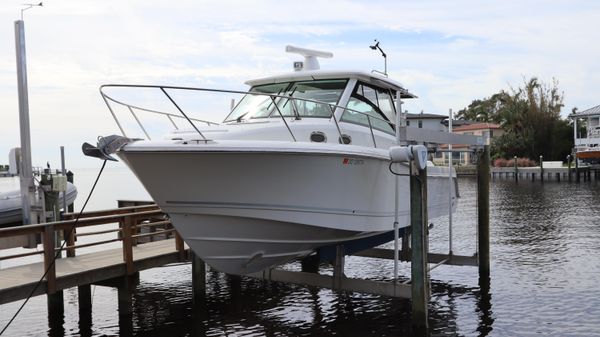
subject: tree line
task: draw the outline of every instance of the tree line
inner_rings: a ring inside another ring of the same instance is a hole
[[[509,89],[508,91],[502,90],[488,98],[474,100],[469,106],[459,111],[456,116],[459,119],[500,124],[505,134],[493,139],[491,145],[491,154],[493,159],[503,158],[524,157],[539,161],[539,156],[543,154],[544,160],[565,160],[566,156],[570,154],[574,144],[573,138],[572,123],[571,119],[563,119],[560,114],[561,110],[564,106],[563,101],[564,93],[559,90],[558,81],[554,78],[551,84],[546,84],[540,81],[535,76],[528,80],[524,79],[522,87]]]

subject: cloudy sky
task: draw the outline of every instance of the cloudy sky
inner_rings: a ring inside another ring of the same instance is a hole
[[[66,146],[68,167],[94,167],[99,163],[80,155],[81,142],[93,142],[96,136],[119,132],[98,93],[99,84],[111,83],[162,84],[244,90],[247,79],[290,70],[296,56],[284,52],[285,45],[289,44],[334,52],[334,58],[321,61],[322,68],[370,70],[383,68],[382,57],[367,47],[377,38],[388,55],[388,68],[390,75],[420,97],[407,104],[408,111],[446,114],[449,108],[457,110],[467,106],[473,99],[486,97],[502,89],[519,86],[525,78],[536,76],[548,83],[557,78],[565,97],[564,116],[575,106],[582,110],[600,104],[597,93],[600,82],[599,44],[600,38],[600,2],[590,1],[262,1],[186,1],[46,0],[42,8],[36,7],[25,12],[33,157],[34,164],[42,165],[48,160],[54,166],[59,166],[59,145]],[[14,38],[14,21],[19,18],[23,0],[1,0],[0,12],[0,163],[8,163],[8,149],[18,146],[18,110]]]

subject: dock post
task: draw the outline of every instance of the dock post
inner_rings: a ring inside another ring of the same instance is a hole
[[[132,219],[128,216],[124,216],[122,220],[122,231],[123,257],[124,261],[126,264],[127,275],[132,275],[135,271],[133,263],[133,245],[132,240],[133,242],[132,235]]]
[[[404,232],[401,238],[401,248],[402,248],[400,252],[400,261],[410,261],[411,259],[410,244],[411,236],[410,227],[404,227]]]
[[[411,244],[411,272],[412,322],[414,327],[420,330],[427,330],[428,326],[428,302],[429,298],[428,283],[427,252],[427,215],[426,211],[427,199],[427,176],[426,169],[418,170],[418,175],[410,175],[410,184]]]
[[[115,280],[117,284],[118,302],[118,314],[119,336],[133,336],[133,321],[132,317],[133,313],[133,305],[132,296],[135,278],[135,275],[122,277],[118,280]]]
[[[540,155],[540,173],[541,183],[544,183],[544,176],[543,159],[543,155]]]
[[[301,260],[301,272],[318,273],[319,271],[319,256],[318,251],[317,253],[310,255],[306,257]]]
[[[47,294],[47,302],[48,316],[51,321],[56,321],[56,319],[64,318],[64,302],[63,291],[55,291],[57,292]]]
[[[191,260],[192,268],[192,285],[193,301],[195,304],[199,304],[203,303],[206,295],[206,270],[205,263],[196,255],[191,248],[189,256]]]
[[[343,245],[336,245],[336,254],[333,269],[333,289],[337,290],[341,289],[342,281],[345,276],[344,272],[345,256],[345,250]]]
[[[46,294],[51,295],[57,293],[56,284],[56,266],[54,262],[55,254],[54,227],[53,225],[47,225],[43,234],[43,245],[44,251],[43,255],[44,261],[44,268],[48,271],[45,277],[46,283]],[[50,304],[50,296],[49,298],[49,306]]]
[[[132,314],[132,293],[133,283],[128,276],[125,276],[120,279],[117,285],[118,299],[118,310],[119,316],[128,316]]]
[[[519,178],[518,177],[518,171],[517,160],[517,156],[514,156],[514,176],[515,182],[518,182]]]
[[[63,325],[65,320],[64,309],[64,304],[63,291],[58,291],[53,294],[47,294],[47,308],[48,328],[49,326],[48,334],[49,336],[60,335],[60,336],[64,335],[64,327]]]
[[[176,249],[178,252],[180,261],[183,261],[187,259],[184,243],[184,241],[180,234],[176,231],[175,232],[175,237]]]
[[[490,237],[489,214],[489,176],[490,154],[489,145],[485,145],[479,156],[477,164],[477,178],[478,232],[478,248],[479,280],[480,288],[485,289],[489,289],[490,265]]]
[[[575,157],[575,171],[576,179],[576,183],[580,183],[580,172],[579,168],[578,161],[577,157]]]
[[[570,182],[572,181],[571,166],[572,162],[571,159],[571,155],[567,155],[568,172],[568,181]]]
[[[91,327],[92,321],[92,299],[91,284],[84,285],[78,286],[78,298],[79,320],[79,328],[82,335],[92,335]]]

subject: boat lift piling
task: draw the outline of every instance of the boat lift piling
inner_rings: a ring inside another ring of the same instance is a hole
[[[479,154],[477,164],[477,192],[478,224],[477,228],[478,240],[478,251],[479,281],[480,288],[484,291],[489,290],[490,274],[490,242],[489,201],[490,164],[490,152],[489,145],[485,145]]]
[[[428,328],[428,304],[430,295],[429,282],[430,282],[427,261],[428,247],[427,206],[427,171],[424,167],[423,169],[417,169],[415,174],[410,174],[410,201],[412,254],[411,255],[411,290],[412,312],[412,322],[415,327]]]

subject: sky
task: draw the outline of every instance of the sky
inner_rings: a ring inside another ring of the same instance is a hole
[[[59,146],[65,146],[67,168],[97,167],[100,161],[82,156],[80,148],[83,142],[95,143],[96,136],[119,133],[99,93],[99,86],[107,83],[171,85],[240,90],[246,90],[245,80],[290,71],[297,55],[284,53],[287,44],[333,52],[334,58],[321,60],[321,69],[383,70],[383,59],[379,53],[368,48],[376,38],[388,56],[388,74],[420,97],[406,103],[405,108],[414,113],[422,112],[444,114],[464,108],[473,100],[521,85],[524,79],[535,76],[547,84],[556,78],[564,95],[563,117],[574,107],[584,110],[599,104],[600,64],[597,60],[600,53],[600,1],[359,1],[229,1],[47,0],[42,7],[34,7],[24,12],[33,163],[40,166],[48,162],[54,167],[60,166]],[[7,164],[9,149],[20,146],[14,33],[14,21],[19,19],[24,0],[1,0],[0,12],[0,164]],[[224,117],[229,106],[224,103],[223,112]]]

